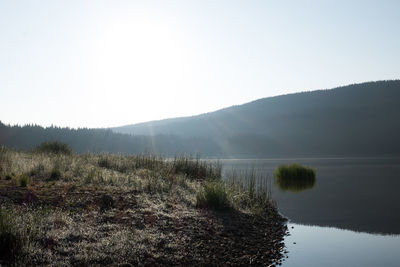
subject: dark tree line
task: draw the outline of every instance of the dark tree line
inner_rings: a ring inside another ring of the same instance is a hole
[[[105,152],[112,153],[137,154],[148,153],[154,153],[169,156],[185,153],[190,154],[194,154],[198,153],[203,154],[218,154],[216,146],[211,139],[192,137],[185,138],[169,135],[146,136],[140,135],[132,135],[116,133],[108,129],[89,129],[85,128],[77,129],[54,127],[49,127],[45,128],[37,125],[13,126],[6,125],[0,122],[0,144],[12,148],[26,150],[30,150],[44,142],[48,142],[57,141],[68,144],[76,153],[84,153],[88,152],[95,153],[101,153]]]

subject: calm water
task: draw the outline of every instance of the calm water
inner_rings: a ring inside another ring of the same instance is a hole
[[[246,160],[221,160],[224,172],[228,173],[234,170],[239,172],[251,169],[266,176],[270,180],[272,195],[277,202],[280,212],[290,220],[289,228],[290,234],[285,241],[289,254],[283,266],[400,266],[400,158],[338,158],[318,159],[280,159]],[[273,171],[278,166],[295,162],[316,168],[316,183],[313,188],[300,192],[283,192],[273,185]]]
[[[285,242],[286,248],[289,252],[282,266],[308,267],[313,266],[378,266],[392,267],[400,266],[400,257],[399,253],[400,243],[400,236],[393,236],[363,233],[334,228],[293,224],[288,224],[291,235],[285,238]]]

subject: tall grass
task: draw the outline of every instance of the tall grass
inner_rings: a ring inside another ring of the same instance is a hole
[[[98,166],[104,168],[117,171],[123,173],[125,173],[139,169],[159,170],[165,166],[165,160],[161,157],[153,155],[144,155],[128,156],[105,154],[99,156],[98,162]]]
[[[171,161],[159,156],[151,155],[124,156],[120,156],[105,154],[99,156],[98,162],[98,166],[102,168],[113,170],[123,173],[140,169],[146,169],[154,171],[158,171],[162,170],[174,174],[183,174],[192,179],[202,179],[209,178],[214,179],[221,176],[221,167],[219,163],[212,163],[201,160],[199,157],[194,158],[186,155],[177,156]]]
[[[276,203],[271,199],[270,180],[267,176],[256,173],[253,169],[249,172],[238,172],[234,171],[226,175],[225,179],[206,180],[202,190],[197,195],[197,205],[200,207],[209,207],[218,210],[227,210],[232,208],[239,210],[249,211],[254,214],[261,215],[268,215],[275,211]]]
[[[205,161],[200,160],[200,158],[198,155],[195,159],[190,156],[179,156],[174,158],[172,162],[172,169],[174,173],[186,174],[189,178],[198,179],[219,179],[221,176],[222,165],[217,162],[213,163]]]
[[[203,189],[197,194],[196,198],[196,202],[198,207],[203,208],[207,207],[218,210],[223,210],[227,209],[231,207],[228,197],[228,191],[226,186],[223,182],[219,180],[215,181],[211,181],[209,180],[203,185]]]
[[[28,177],[25,175],[23,174],[19,176],[18,181],[19,185],[22,187],[26,187],[29,183],[30,182]]]
[[[0,146],[0,178],[5,177],[10,171],[11,160],[9,155],[9,151],[4,146]]]
[[[196,190],[194,202],[200,207],[208,207],[219,210],[225,210],[230,208],[248,210],[268,210],[272,202],[270,197],[269,186],[266,184],[267,180],[257,175],[254,171],[250,173],[233,174],[230,178],[222,180],[222,167],[220,163],[201,160],[199,156],[195,157],[185,155],[177,156],[172,159],[168,159],[153,155],[133,155],[129,156],[105,154],[87,154],[83,155],[73,154],[38,153],[27,153],[11,152],[14,163],[12,169],[15,177],[20,177],[20,186],[26,186],[31,182],[41,181],[70,182],[84,185],[88,184],[114,186],[128,186],[137,191],[153,194],[173,191],[173,190],[189,188]],[[193,182],[199,186],[194,189],[194,185],[188,185]]]
[[[25,241],[23,237],[17,230],[15,226],[15,222],[14,219],[8,211],[4,209],[0,209],[0,266],[2,262],[10,262],[14,260],[22,251]]]
[[[6,156],[4,161],[9,161],[13,164],[7,164],[7,169],[2,175],[2,179],[9,177],[19,183],[18,178],[23,175],[27,177],[20,185],[25,186],[30,182],[35,183],[40,181],[57,183],[62,182],[73,183],[78,185],[113,186],[125,186],[132,187],[133,190],[145,191],[150,194],[168,192],[177,188],[192,188],[196,184],[208,178],[213,179],[220,177],[221,167],[218,163],[205,162],[198,157],[194,158],[190,156],[178,156],[173,159],[169,159],[154,155],[145,154],[139,155],[92,154],[74,154],[34,153],[21,152],[4,149]]]
[[[225,180],[230,191],[232,196],[231,201],[236,207],[249,210],[257,214],[263,214],[271,212],[272,208],[276,206],[275,202],[272,200],[271,193],[271,179],[266,175],[261,172],[257,172],[254,168],[250,170],[242,171],[243,172],[235,171],[226,174]]]

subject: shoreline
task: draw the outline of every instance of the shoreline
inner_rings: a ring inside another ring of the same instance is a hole
[[[162,164],[158,170],[143,166],[128,171],[122,167],[138,158],[115,155],[107,155],[110,164],[101,161],[101,155],[63,155],[59,156],[18,152],[11,152],[8,156],[11,163],[9,172],[12,177],[6,177],[3,172],[0,182],[0,203],[3,216],[10,225],[10,232],[25,242],[8,258],[2,258],[0,262],[21,265],[43,265],[64,266],[87,265],[136,266],[233,265],[238,266],[279,264],[284,256],[284,238],[287,233],[286,219],[278,213],[276,206],[270,205],[261,214],[253,214],[250,209],[231,207],[225,210],[215,210],[210,207],[197,207],[196,196],[203,187],[204,180],[191,178],[187,174],[173,173],[161,163],[147,159],[147,164]],[[20,184],[20,178],[25,175],[29,181],[25,187]],[[58,166],[59,174],[55,175],[54,166]]]

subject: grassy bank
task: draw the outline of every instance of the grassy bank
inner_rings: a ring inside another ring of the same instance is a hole
[[[279,215],[273,202],[267,195],[234,179],[225,182],[221,180],[221,166],[188,157],[178,157],[172,160],[150,155],[134,156],[85,154],[77,155],[62,147],[55,152],[43,147],[31,152],[21,152],[0,148],[0,248],[2,252],[0,264],[19,265],[133,265],[217,265],[227,264],[236,265],[261,264],[267,265],[281,260],[285,228],[284,221]]]

